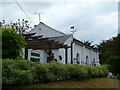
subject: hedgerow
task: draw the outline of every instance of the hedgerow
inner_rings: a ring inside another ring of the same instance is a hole
[[[108,69],[106,65],[98,66],[92,66],[88,65],[84,66],[77,64],[63,64],[56,62],[46,63],[44,64],[33,62],[29,60],[17,60],[7,59],[3,59],[2,62],[2,81],[3,87],[6,86],[13,85],[17,85],[28,84],[42,82],[48,82],[62,80],[80,80],[88,78],[97,77],[103,77],[107,76],[108,72]]]

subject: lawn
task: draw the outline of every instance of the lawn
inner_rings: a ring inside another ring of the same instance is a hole
[[[17,88],[21,89],[26,88],[118,88],[119,85],[120,86],[119,84],[118,86],[118,81],[119,83],[120,81],[116,80],[118,79],[106,78],[91,78],[93,79],[89,79],[78,81],[74,80],[66,81],[60,81],[56,82],[42,83],[32,84],[30,85],[22,86],[11,88],[11,90],[17,90]]]

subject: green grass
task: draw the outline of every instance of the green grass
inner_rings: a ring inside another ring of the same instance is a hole
[[[117,79],[107,78],[91,78],[93,79],[89,79],[78,81],[74,80],[66,81],[60,81],[56,82],[42,83],[32,84],[30,85],[22,86],[11,88],[12,90],[14,90],[12,89],[17,90],[17,88],[23,89],[24,88],[118,88],[118,80]]]

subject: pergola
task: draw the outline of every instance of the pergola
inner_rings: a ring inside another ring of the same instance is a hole
[[[39,50],[43,49],[48,50],[49,50],[48,55],[49,53],[48,61],[50,61],[52,54],[52,49],[56,49],[63,48],[65,49],[65,61],[67,65],[67,61],[68,57],[67,59],[68,55],[68,51],[67,53],[68,48],[69,48],[71,47],[63,44],[65,43],[59,43],[59,41],[51,40],[48,38],[43,38],[42,39],[43,35],[36,36],[32,36],[36,34],[37,33],[30,33],[28,34],[23,34],[26,42],[27,42],[27,44],[25,48],[25,59],[28,59],[28,49]]]

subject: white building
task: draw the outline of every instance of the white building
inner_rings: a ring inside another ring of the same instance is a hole
[[[37,25],[37,26],[30,31],[30,33],[36,33],[35,36],[42,35],[44,36],[42,37],[48,37],[52,40],[55,40],[61,42],[59,43],[64,43],[64,45],[67,45],[71,47],[69,49],[68,47],[67,63],[69,64],[74,63],[74,64],[76,63],[84,65],[88,64],[91,65],[99,65],[99,52],[97,50],[85,45],[80,41],[74,38],[72,34],[65,34],[52,28],[41,22]],[[48,54],[47,56],[48,50],[35,50],[29,49],[28,52],[28,59],[30,59],[34,61],[38,61],[42,63],[47,63],[48,61],[47,62],[48,58],[47,60]],[[58,60],[57,61],[65,64],[66,63],[65,58],[65,49],[61,48],[59,49],[54,49],[53,48],[52,53],[54,53],[54,58]]]

